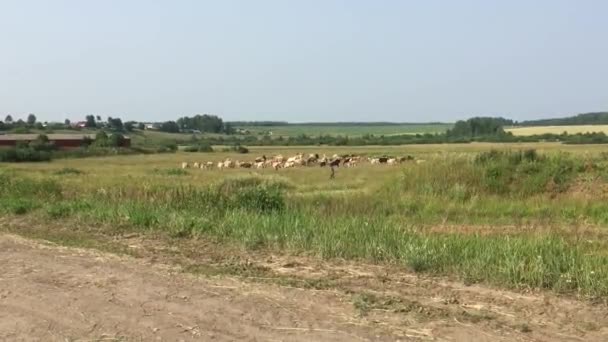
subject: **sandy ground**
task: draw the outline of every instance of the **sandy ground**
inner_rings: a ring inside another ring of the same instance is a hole
[[[347,279],[341,289],[317,290],[294,288],[227,277],[198,276],[182,272],[177,268],[150,261],[86,250],[60,247],[33,241],[10,235],[0,235],[0,341],[309,341],[400,341],[421,340],[452,341],[608,341],[608,307],[604,304],[598,304],[548,295],[516,293],[454,283],[444,280],[421,279],[414,275],[389,273],[377,267],[356,269],[348,265],[322,266],[295,264],[279,266],[271,261],[277,271],[303,277],[307,273],[342,272]],[[353,295],[363,289],[386,299],[371,301]]]

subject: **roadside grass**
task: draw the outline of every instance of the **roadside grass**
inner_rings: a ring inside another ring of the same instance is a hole
[[[608,205],[601,201],[603,194],[594,192],[573,196],[573,187],[578,187],[582,178],[592,182],[592,190],[606,183],[606,161],[601,157],[579,157],[562,153],[547,155],[529,151],[492,151],[471,156],[438,156],[421,165],[406,165],[400,168],[361,167],[350,175],[372,179],[369,183],[346,181],[326,185],[318,177],[319,169],[298,170],[278,176],[274,173],[246,174],[233,172],[200,184],[173,181],[168,173],[140,184],[125,175],[119,186],[108,186],[101,180],[78,174],[69,174],[50,179],[42,174],[30,177],[8,172],[0,173],[0,211],[5,215],[30,215],[40,217],[54,223],[89,224],[112,228],[89,233],[111,236],[118,233],[165,234],[176,239],[208,238],[219,244],[236,244],[249,250],[308,255],[328,259],[344,259],[400,265],[418,273],[455,276],[468,283],[482,282],[509,288],[536,288],[593,297],[608,297],[608,255],[605,241],[580,235],[576,228],[582,225],[606,225]],[[430,227],[447,224],[495,224],[514,225],[510,233],[490,232],[486,234],[433,231]],[[516,230],[524,225],[541,226],[571,226],[572,230]],[[72,236],[68,242],[88,246],[95,243],[83,231],[81,236]],[[226,272],[264,273],[262,269],[241,269],[240,264],[224,268]],[[75,191],[71,177],[91,181],[82,187],[89,191]],[[43,233],[52,237],[55,230],[49,229]],[[61,240],[66,236],[58,232],[55,238]],[[361,191],[341,191],[353,187]],[[189,173],[179,179],[195,177]]]

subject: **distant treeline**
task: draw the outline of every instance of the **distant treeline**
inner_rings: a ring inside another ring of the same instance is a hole
[[[272,138],[268,136],[259,137],[253,136],[245,136],[213,137],[203,138],[201,141],[211,145],[248,145],[252,146],[295,145],[322,145],[345,146],[380,145],[427,144],[484,142],[538,142],[547,141],[562,142],[568,144],[599,144],[608,143],[608,137],[604,133],[564,134],[546,134],[527,136],[515,136],[511,133],[504,131],[503,127],[513,125],[513,121],[508,119],[487,117],[476,117],[470,119],[456,122],[452,129],[448,129],[445,133],[425,134],[379,135],[368,134],[356,137],[324,135],[312,136],[301,134],[297,136]]]
[[[495,135],[482,135],[471,137],[464,137],[450,136],[446,134],[391,135],[387,136],[375,135],[365,135],[356,137],[323,135],[317,136],[308,136],[304,134],[292,137],[271,139],[267,137],[260,138],[253,136],[246,136],[212,137],[202,138],[198,141],[213,145],[245,145],[249,146],[318,145],[343,146],[388,145],[429,144],[438,144],[484,142],[506,143],[525,142],[561,142],[567,144],[603,144],[608,143],[608,136],[601,132],[600,133],[568,134],[547,134],[527,136],[515,136],[510,133]]]
[[[432,125],[446,125],[449,123],[436,122],[414,123],[410,123],[406,122],[402,123],[396,122],[313,122],[291,123],[283,121],[232,121],[228,123],[237,127],[259,127],[282,126],[304,126],[327,127],[359,126],[396,126],[409,125],[413,126]]]
[[[594,112],[590,113],[585,113],[574,116],[563,118],[556,118],[536,120],[530,120],[517,123],[518,126],[556,126],[579,125],[603,125],[608,124],[608,112]]]
[[[289,123],[284,121],[230,121],[229,124],[236,127],[265,127],[280,126],[284,126],[289,125]]]

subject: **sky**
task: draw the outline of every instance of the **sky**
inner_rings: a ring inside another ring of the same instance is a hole
[[[355,0],[258,0],[254,1],[156,0],[0,0],[0,120],[7,114],[23,118],[34,112],[40,121],[78,120],[90,114],[140,121],[160,121],[209,112],[228,120],[271,120],[297,122],[324,121],[384,121],[407,122],[453,121],[474,116],[502,116],[518,120],[565,116],[583,112],[608,110],[608,0],[520,0],[498,1],[476,0],[363,1]]]

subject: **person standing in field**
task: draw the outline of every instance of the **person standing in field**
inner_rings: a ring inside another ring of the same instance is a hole
[[[330,179],[334,179],[335,177],[335,172],[333,164],[332,166],[330,166],[331,173],[330,175]]]

